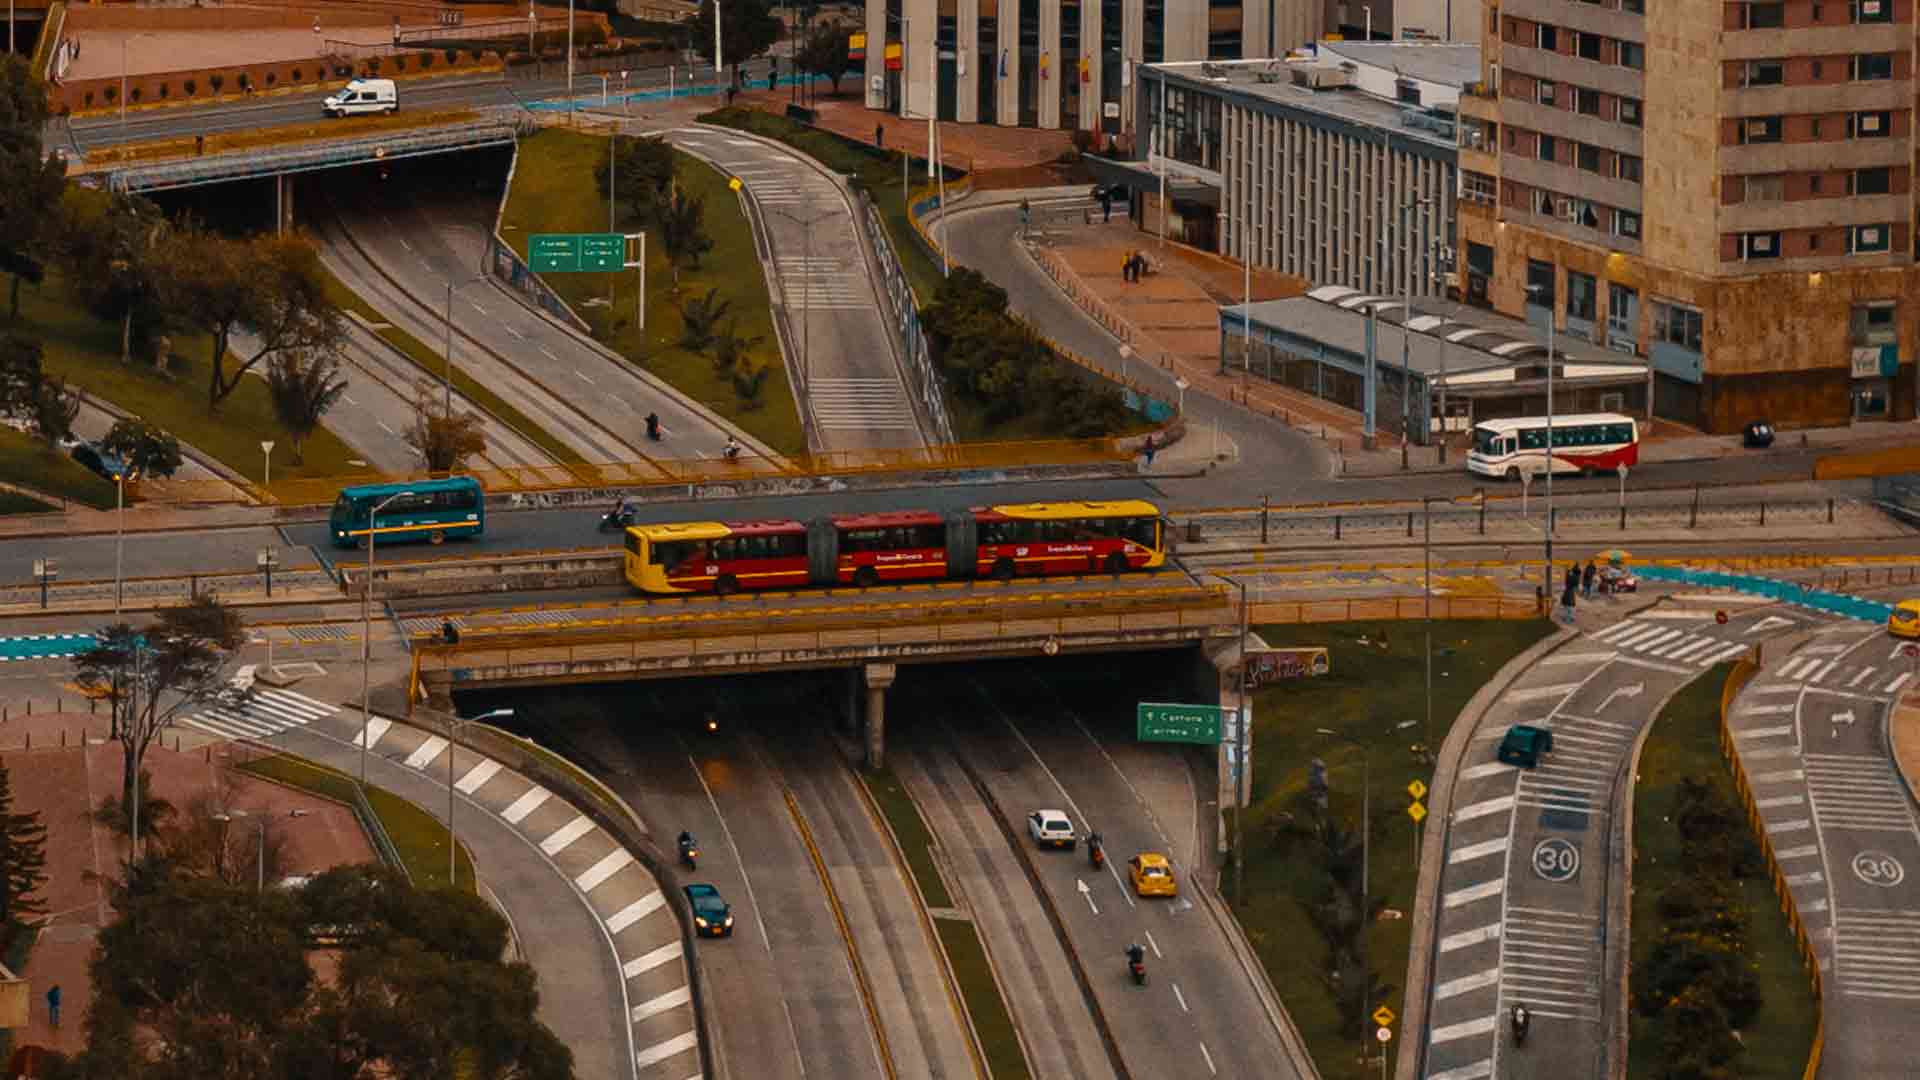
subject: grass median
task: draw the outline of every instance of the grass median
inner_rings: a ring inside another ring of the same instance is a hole
[[[943,945],[956,983],[979,1041],[991,1075],[998,1080],[1017,1080],[1031,1075],[1020,1041],[976,928],[969,919],[936,917],[932,920]],[[863,772],[861,778],[897,840],[925,904],[935,910],[951,909],[952,899],[932,860],[933,839],[910,795],[891,769]]]
[[[676,178],[681,191],[704,201],[704,229],[714,245],[697,268],[682,268],[677,282],[658,237],[649,237],[646,254],[647,297],[644,336],[636,321],[637,273],[549,273],[542,277],[590,327],[596,339],[784,455],[801,455],[807,447],[773,323],[770,296],[749,222],[725,176],[696,158],[676,152]],[[552,233],[598,233],[606,231],[606,207],[592,176],[608,152],[608,138],[549,127],[521,141],[500,235],[525,259],[529,235]],[[730,305],[728,317],[741,337],[758,340],[739,364],[767,369],[766,380],[755,403],[746,401],[710,356],[683,347],[681,304],[714,288]],[[623,220],[622,230],[638,231],[637,224]]]
[[[42,441],[8,427],[0,426],[0,479],[44,494],[74,501],[96,509],[110,509],[116,505],[115,486],[78,464],[67,453],[47,447]],[[21,494],[0,491],[0,498],[31,501],[36,506],[0,512],[19,512],[53,508]]]
[[[1281,683],[1254,691],[1253,798],[1246,812],[1246,896],[1236,915],[1326,1080],[1368,1080],[1380,1067],[1360,1062],[1361,1039],[1374,1054],[1373,1023],[1358,1021],[1382,1002],[1403,1015],[1413,907],[1418,878],[1415,850],[1416,827],[1406,813],[1410,781],[1432,782],[1432,769],[1415,750],[1423,742],[1426,707],[1423,623],[1417,622],[1355,622],[1254,628],[1270,646],[1327,646],[1332,668],[1322,677]],[[1337,997],[1329,983],[1333,954],[1316,924],[1314,912],[1334,886],[1321,843],[1305,832],[1309,766],[1314,757],[1325,761],[1330,792],[1329,820],[1357,836],[1360,827],[1362,756],[1374,772],[1368,890],[1390,911],[1364,930],[1374,977],[1391,988],[1383,1001],[1358,1002],[1350,986]],[[1473,693],[1509,660],[1554,629],[1547,620],[1437,620],[1433,622],[1433,742],[1436,748]],[[1230,866],[1221,890],[1230,901],[1237,892]],[[1320,727],[1339,733],[1337,738],[1318,734]]]
[[[1634,792],[1634,844],[1630,994],[1636,1003],[1643,997],[1666,921],[1661,900],[1677,888],[1684,892],[1689,868],[1677,815],[1683,780],[1708,783],[1732,813],[1734,830],[1745,816],[1719,741],[1719,697],[1733,666],[1722,664],[1701,676],[1680,692],[1659,715],[1642,749]],[[1805,1073],[1819,1007],[1770,878],[1754,853],[1757,872],[1725,881],[1733,915],[1745,921],[1745,946],[1740,956],[1757,978],[1762,1004],[1754,1019],[1738,1033],[1739,1054],[1733,1068],[1745,1080],[1797,1080]],[[1660,1016],[1646,1017],[1635,1008],[1630,1021],[1628,1076],[1652,1078],[1669,1075],[1662,1066],[1671,1063]],[[1737,842],[1750,845],[1753,839],[1743,832]]]
[[[174,338],[171,350],[179,359],[166,375],[145,364],[120,362],[120,326],[91,316],[73,297],[59,274],[50,271],[42,285],[21,287],[21,329],[44,343],[44,370],[159,427],[243,476],[258,477],[263,463],[259,442],[272,439],[286,446],[292,441],[274,412],[265,379],[247,376],[217,408],[210,410],[207,398],[209,338],[201,333]],[[293,465],[286,454],[274,462],[273,474],[279,479],[334,477],[364,469],[349,464],[358,454],[323,426],[304,441],[304,463]]]
[[[428,380],[438,381],[446,370],[443,357],[410,333],[392,322],[323,268],[327,295],[341,309],[359,315],[377,335],[400,351]],[[457,365],[450,368],[453,388],[497,421],[513,429],[543,450],[557,462],[564,464],[585,464],[584,458]]]
[[[367,800],[393,843],[415,886],[424,890],[447,885],[447,826],[417,805],[385,789],[370,785],[366,786]],[[285,754],[254,759],[238,767],[252,774],[353,806],[356,780],[348,774]],[[468,847],[461,843],[456,855],[458,880],[462,888],[473,892],[476,888],[473,865]]]

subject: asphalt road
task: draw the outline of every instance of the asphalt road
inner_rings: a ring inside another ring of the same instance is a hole
[[[1719,625],[1711,608],[1662,603],[1616,622],[1590,617],[1589,630],[1545,655],[1508,687],[1483,715],[1454,781],[1437,913],[1426,1031],[1422,1075],[1434,1080],[1504,1077],[1569,1079],[1617,1075],[1616,1046],[1625,1046],[1614,983],[1623,969],[1625,899],[1620,877],[1628,849],[1620,807],[1632,793],[1627,768],[1635,740],[1669,696],[1711,668],[1772,637],[1824,621],[1798,610],[1746,611]],[[1537,768],[1525,771],[1493,760],[1500,739],[1517,722],[1553,730],[1555,747]],[[1524,1049],[1514,1047],[1506,1017],[1516,1003],[1533,1014],[1533,1030]]]
[[[1920,1001],[1920,879],[1920,830],[1911,796],[1890,759],[1887,725],[1890,710],[1915,676],[1914,663],[1881,627],[1843,623],[1824,628],[1792,649],[1769,652],[1765,664],[1734,701],[1728,721],[1758,809],[1824,971],[1824,1046],[1820,1077],[1888,1080],[1913,1074],[1911,1027],[1915,1003]]]

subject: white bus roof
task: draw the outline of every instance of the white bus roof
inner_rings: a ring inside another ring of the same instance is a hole
[[[1597,414],[1576,414],[1553,417],[1553,426],[1557,428],[1602,424],[1635,423],[1633,418],[1620,414],[1601,413]],[[1485,420],[1475,424],[1476,429],[1483,429],[1500,434],[1523,429],[1544,428],[1548,422],[1545,416]]]

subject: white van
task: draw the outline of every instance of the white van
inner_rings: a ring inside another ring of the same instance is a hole
[[[323,111],[326,116],[333,117],[367,113],[395,113],[398,109],[396,85],[392,79],[354,79],[336,94],[326,98],[323,103]]]

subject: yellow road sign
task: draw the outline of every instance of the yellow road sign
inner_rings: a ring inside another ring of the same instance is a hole
[[[1418,800],[1422,799],[1428,790],[1427,786],[1420,780],[1416,778],[1408,784],[1406,789],[1413,799]]]
[[[1382,1004],[1371,1014],[1371,1018],[1379,1025],[1383,1027],[1391,1026],[1395,1018],[1394,1012],[1387,1006]]]
[[[1408,807],[1407,813],[1415,823],[1421,822],[1427,814],[1427,811],[1423,804],[1415,802]]]
[[[737,177],[731,177],[728,183],[730,190],[737,192],[742,188],[742,181]]]

